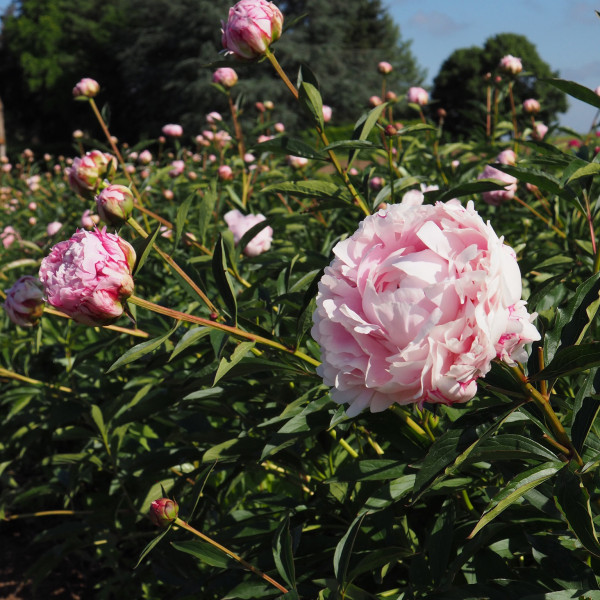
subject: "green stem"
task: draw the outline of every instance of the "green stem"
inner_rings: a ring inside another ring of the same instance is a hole
[[[300,351],[291,349],[278,342],[242,330],[237,327],[228,326],[222,323],[199,317],[164,307],[136,296],[130,296],[127,301],[131,303],[156,313],[165,315],[175,319],[198,324],[225,332],[237,337],[250,340],[260,344],[264,345],[289,353],[314,366],[319,366],[320,362]]]
[[[366,205],[364,201],[352,184],[346,172],[342,167],[334,151],[330,148],[327,152],[330,159],[352,197],[357,206],[359,206],[366,216],[370,216],[371,212]],[[266,48],[265,55],[269,60],[285,84],[298,101],[299,95],[298,91],[286,75],[270,48]],[[321,126],[316,124],[315,127],[320,138],[325,147],[329,146],[329,141]]]
[[[248,198],[249,180],[247,170],[245,164],[244,155],[245,157],[245,146],[242,132],[237,115],[237,111],[229,92],[227,93],[228,100],[234,128],[239,153],[242,165],[242,203],[245,208],[246,206]]]
[[[514,200],[526,208],[531,212],[538,218],[543,221],[546,225],[550,227],[559,235],[566,240],[567,235],[562,231],[555,226],[547,219],[533,208],[525,202],[517,197],[518,196],[513,196]]]
[[[238,562],[243,566],[275,587],[284,594],[288,593],[287,589],[273,579],[258,569],[230,550],[191,526],[187,523],[178,517],[174,520],[174,524],[186,530],[199,537]]]

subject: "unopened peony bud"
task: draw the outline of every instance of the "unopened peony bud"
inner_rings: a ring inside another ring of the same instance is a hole
[[[394,92],[390,90],[386,92],[385,99],[386,101],[395,102],[397,99],[397,94]]]
[[[81,217],[81,226],[89,230],[96,226],[100,222],[100,218],[97,214],[92,214],[90,210],[86,209]]]
[[[437,113],[438,118],[441,119],[445,119],[447,115],[447,111],[443,108],[438,108]]]
[[[420,87],[410,87],[407,93],[407,98],[408,102],[416,104],[423,106],[427,104],[429,100],[429,94],[424,88]]]
[[[516,156],[515,152],[511,149],[506,149],[499,153],[496,158],[496,162],[503,164],[510,165],[516,165]]]
[[[53,221],[47,225],[46,230],[47,234],[49,237],[53,236],[60,231],[62,227],[62,223],[57,221]]]
[[[369,182],[369,186],[372,190],[377,191],[381,189],[383,187],[384,183],[384,179],[380,177],[373,177]]]
[[[385,128],[385,135],[390,137],[393,136],[397,135],[398,132],[395,126],[391,124],[388,124]]]
[[[173,178],[174,178],[180,175],[184,172],[185,166],[185,162],[182,160],[176,160],[171,163],[172,168],[169,172],[169,176]]]
[[[391,73],[393,69],[392,65],[388,62],[384,61],[380,61],[378,65],[378,69],[379,73],[383,74],[387,74]]]
[[[528,114],[538,114],[541,108],[539,101],[530,97],[523,102],[523,110]]]
[[[92,98],[96,96],[99,92],[100,88],[99,83],[93,79],[89,78],[82,78],[76,85],[73,89],[73,96],[77,98],[85,97],[88,98]]]
[[[102,190],[96,197],[97,212],[101,220],[110,225],[119,226],[128,220],[132,213],[134,202],[133,194],[127,186],[116,184],[111,184]]]
[[[281,36],[284,17],[280,10],[271,2],[264,0],[241,0],[236,5],[230,8],[227,22],[222,22],[222,44],[228,54],[234,54],[238,59],[251,60],[263,55],[269,46]]]
[[[223,165],[218,168],[218,175],[219,179],[226,181],[232,180],[233,178],[233,171],[231,167],[227,165]]]
[[[138,157],[138,162],[145,165],[149,164],[152,160],[152,153],[148,150],[146,149],[141,152]]]
[[[178,505],[175,501],[168,498],[161,498],[151,503],[150,516],[151,521],[157,526],[164,527],[178,518]]]
[[[238,80],[238,76],[235,70],[227,67],[217,69],[213,74],[212,79],[213,83],[219,84],[228,89],[232,87],[236,84]]]
[[[327,105],[323,105],[322,108],[323,121],[326,123],[330,121],[332,117],[332,109],[331,107]]]
[[[92,198],[104,179],[112,175],[116,169],[117,163],[115,156],[97,150],[89,152],[83,157],[78,157],[73,160],[72,166],[67,168],[66,171],[71,189],[82,196]]]
[[[272,101],[268,100],[267,100],[265,101],[264,102],[264,106],[266,110],[273,110],[274,108],[274,104]]]
[[[374,107],[378,106],[382,104],[382,99],[378,96],[374,95],[369,98],[369,105],[373,107]]]
[[[181,137],[183,134],[183,129],[181,125],[177,124],[167,124],[162,127],[162,132],[165,136],[174,137]]]
[[[505,189],[488,191],[482,194],[484,201],[489,204],[496,206],[507,200],[512,199],[517,189],[517,179],[514,177],[489,165],[487,165],[482,173],[479,175],[478,179],[496,179],[506,184],[504,188]]]
[[[543,139],[546,134],[548,130],[548,126],[541,122],[535,122],[535,127],[534,127],[531,135],[534,140],[539,141]]]
[[[512,75],[516,75],[522,71],[522,66],[521,59],[513,56],[509,54],[503,57],[500,61],[499,65],[500,69],[507,73]]]
[[[302,168],[308,164],[308,158],[290,155],[286,157],[288,165],[295,169]]]
[[[132,295],[134,288],[132,273],[136,258],[134,248],[119,236],[108,233],[104,229],[90,232],[79,230],[68,240],[56,244],[48,255],[42,261],[39,274],[49,304],[70,316],[78,323],[94,326],[108,325],[120,317],[124,311],[123,304],[127,298]]]
[[[275,123],[274,128],[277,133],[283,133],[285,130],[285,126],[283,123],[279,122],[277,123]]]
[[[75,139],[80,139],[84,137],[84,133],[82,130],[78,129],[72,132],[72,137]]]
[[[11,321],[17,325],[24,327],[31,327],[37,324],[43,313],[44,307],[43,292],[41,283],[36,277],[30,276],[21,276],[12,287],[6,290],[6,298],[4,307]]]

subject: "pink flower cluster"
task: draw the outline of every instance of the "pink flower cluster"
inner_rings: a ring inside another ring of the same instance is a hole
[[[266,220],[265,216],[261,214],[252,215],[254,214],[243,215],[238,209],[227,212],[223,217],[233,235],[236,244],[239,242],[246,232],[256,225]],[[273,235],[273,230],[270,226],[266,226],[253,238],[251,239],[243,250],[244,254],[252,257],[257,256],[270,249]]]
[[[527,360],[524,344],[540,339],[521,298],[521,276],[514,253],[478,215],[470,201],[465,209],[457,200],[431,205],[392,205],[365,219],[353,235],[335,246],[335,257],[320,280],[312,334],[321,347],[322,364],[318,369],[335,402],[350,405],[346,413],[353,417],[367,407],[373,412],[381,411],[396,403],[461,403],[473,398],[477,389],[477,379],[490,371],[492,360],[498,358],[510,364]]]
[[[110,324],[123,314],[123,303],[133,292],[134,286],[132,272],[136,257],[135,252],[131,245],[117,235],[108,233],[104,229],[91,231],[79,230],[68,240],[59,243],[53,247],[49,255],[42,260],[39,277],[44,287],[45,295],[49,304],[70,316],[77,322],[93,326]]]

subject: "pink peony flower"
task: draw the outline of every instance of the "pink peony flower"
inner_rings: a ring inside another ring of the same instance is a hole
[[[84,157],[76,157],[73,161],[72,167],[66,167],[66,172],[71,189],[75,192],[85,197],[92,197],[101,184],[104,178],[109,176],[116,170],[117,162],[115,157],[110,154],[102,152],[98,150],[94,150],[86,153]]]
[[[219,179],[226,181],[233,180],[234,175],[231,167],[227,165],[221,165],[218,169],[218,175]]]
[[[222,117],[221,114],[215,111],[213,111],[206,115],[206,121],[211,124],[222,121]]]
[[[227,50],[226,54],[233,54],[240,59],[250,60],[263,55],[268,47],[281,36],[284,17],[276,5],[265,0],[241,0],[230,9],[227,22],[222,22],[222,45]]]
[[[238,80],[238,76],[235,70],[227,67],[217,69],[213,74],[212,79],[213,83],[219,84],[228,89],[232,87],[236,84]]]
[[[291,155],[287,155],[287,161],[288,165],[295,169],[302,168],[308,164],[308,159],[304,157],[295,156]]]
[[[181,137],[183,134],[183,129],[181,125],[177,124],[167,124],[162,127],[162,132],[165,136],[174,137]]]
[[[369,98],[369,105],[373,107],[375,107],[381,105],[383,101],[382,100],[379,96],[374,95]]]
[[[46,232],[49,237],[53,236],[60,231],[62,227],[62,223],[57,221],[53,221],[48,224],[46,228]]]
[[[523,109],[525,113],[532,114],[537,114],[541,109],[539,101],[530,97],[523,102]]]
[[[140,164],[146,165],[150,163],[152,161],[153,157],[151,152],[147,149],[142,151],[139,155],[137,159]]]
[[[380,177],[376,176],[370,179],[368,184],[371,189],[375,191],[379,190],[383,187],[384,183],[384,179]]]
[[[495,168],[488,164],[478,178],[479,179],[497,179],[506,184],[505,188],[502,190],[495,190],[484,192],[482,195],[485,202],[491,205],[500,205],[503,201],[512,199],[513,198],[517,188],[517,179],[514,177]]]
[[[503,164],[510,165],[516,165],[516,155],[514,151],[510,149],[507,149],[500,152],[496,158],[496,162]]]
[[[70,316],[77,322],[93,326],[110,324],[123,314],[123,303],[133,292],[132,270],[136,259],[135,251],[129,243],[114,234],[106,233],[106,229],[96,230],[91,232],[79,230],[68,240],[59,243],[53,247],[49,255],[42,260],[39,275],[49,304]]]
[[[429,100],[429,95],[427,91],[421,87],[410,87],[407,93],[407,98],[408,102],[416,104],[423,106],[427,104]]]
[[[540,338],[531,322],[535,315],[528,315],[521,300],[521,277],[514,253],[477,214],[470,201],[465,209],[457,200],[431,205],[392,205],[365,219],[353,235],[335,246],[335,257],[321,278],[313,320],[312,336],[320,344],[323,363],[317,370],[331,390],[331,399],[340,404],[349,403],[348,416],[355,416],[367,407],[373,412],[383,411],[394,403],[462,403],[472,398],[477,390],[477,379],[490,371],[492,359],[499,358],[511,364],[527,359],[523,345]]]
[[[535,126],[532,131],[531,136],[534,140],[541,141],[545,136],[548,130],[548,126],[541,122],[535,122]]]
[[[378,63],[378,69],[379,73],[383,74],[387,74],[391,73],[393,69],[392,65],[388,62],[384,61],[382,61]]]
[[[169,176],[173,178],[174,178],[180,175],[184,172],[185,168],[185,162],[182,160],[176,160],[171,163],[171,169],[169,172]]]
[[[499,65],[500,69],[509,74],[515,75],[521,72],[523,67],[522,66],[521,59],[513,56],[509,54],[503,57],[500,61]]]
[[[100,87],[99,83],[95,80],[90,78],[83,78],[77,83],[73,89],[73,97],[82,97],[93,98],[99,93]]]
[[[133,210],[134,200],[132,191],[126,186],[118,184],[112,184],[104,188],[96,198],[96,203],[98,215],[103,222],[115,226],[120,226],[129,219]]]
[[[4,307],[11,321],[17,325],[24,327],[31,327],[37,324],[43,313],[45,303],[43,299],[42,285],[36,277],[30,276],[22,276],[16,281],[12,287],[6,290],[6,298]]]
[[[246,232],[256,225],[266,220],[263,214],[252,215],[254,214],[244,215],[237,209],[228,212],[224,215],[224,219],[233,235],[236,244],[239,242]],[[255,237],[251,239],[243,250],[244,254],[251,257],[259,255],[270,249],[273,235],[273,229],[269,226],[265,226]]]
[[[327,105],[323,105],[322,108],[323,122],[327,123],[331,120],[332,116],[332,109],[331,107]]]

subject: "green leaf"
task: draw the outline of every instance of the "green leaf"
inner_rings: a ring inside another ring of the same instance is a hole
[[[544,369],[533,376],[529,377],[529,381],[538,381],[543,379],[552,380],[562,376],[583,371],[593,367],[600,366],[600,343],[596,342],[568,347],[559,349],[550,363]]]
[[[223,240],[220,234],[214,249],[212,263],[212,270],[218,290],[229,312],[232,321],[237,327],[237,304],[231,280],[228,273]]]
[[[517,166],[501,164],[492,165],[499,170],[515,177],[520,181],[532,184],[549,193],[572,199],[576,196],[569,188],[563,188],[558,179],[552,175],[536,169],[531,169],[521,166]]]
[[[388,459],[370,459],[353,462],[338,469],[333,477],[327,479],[325,483],[337,481],[367,481],[388,480],[403,476],[406,469],[406,462]]]
[[[564,589],[566,590],[530,595],[525,596],[520,600],[600,600],[600,591],[587,589]]]
[[[141,553],[139,558],[134,568],[135,570],[139,566],[142,561],[159,542],[163,537],[165,537],[172,527],[172,523],[169,523],[167,527],[156,537],[147,544]]]
[[[323,151],[343,149],[351,149],[355,150],[368,149],[373,149],[382,148],[381,144],[376,144],[370,141],[366,140],[342,140],[331,143],[323,149]]]
[[[478,523],[468,537],[469,539],[474,537],[479,531],[515,502],[521,498],[524,494],[557,474],[557,473],[567,465],[559,461],[555,461],[542,464],[521,473],[509,482],[490,502]]]
[[[341,586],[346,582],[346,576],[355,540],[364,519],[368,513],[364,513],[356,517],[336,547],[334,555],[334,570],[336,579]]]
[[[425,544],[425,550],[429,558],[428,562],[430,569],[431,577],[434,584],[439,583],[446,572],[452,546],[456,515],[455,505],[453,499],[448,499],[443,504],[428,538]]]
[[[481,179],[479,181],[464,183],[444,191],[443,189],[439,195],[431,194],[432,197],[437,201],[446,201],[451,199],[473,194],[480,194],[484,192],[505,189],[507,184],[499,182],[499,180],[489,179]]]
[[[592,176],[592,177],[600,173],[600,164],[596,163],[589,163],[584,166],[577,169],[574,173],[569,176],[568,182],[585,177]]]
[[[239,343],[231,355],[229,359],[225,358],[221,358],[220,362],[214,377],[213,386],[241,360],[245,357],[248,352],[255,346],[255,342],[249,341]]]
[[[255,225],[250,229],[246,231],[238,243],[238,247],[242,252],[250,241],[264,229],[271,224],[269,219],[264,219],[266,220],[260,222]]]
[[[190,514],[187,518],[188,522],[192,520],[203,493],[203,490],[207,482],[210,475],[214,469],[217,463],[217,460],[211,465],[207,466],[196,478],[193,488],[190,493],[192,497],[195,495],[196,499],[193,507]]]
[[[106,446],[108,446],[108,441],[107,430],[104,421],[102,413],[100,407],[95,404],[91,406],[91,414],[92,418],[98,429],[103,439]]]
[[[137,257],[137,261],[132,272],[134,277],[137,275],[147,258],[160,231],[160,222],[153,233],[142,241],[140,247],[136,251]]]
[[[300,69],[299,74],[298,89],[299,95],[298,99],[301,104],[313,118],[314,121],[321,130],[324,128],[323,113],[323,104],[316,77],[305,64]]]
[[[209,543],[201,540],[190,540],[192,541],[175,542],[171,542],[171,546],[177,550],[191,555],[199,559],[203,562],[211,566],[225,569],[240,568],[239,564],[222,551],[216,548]]]
[[[585,103],[600,109],[600,97],[592,90],[582,85],[572,81],[555,78],[549,78],[547,79],[540,79],[540,81],[548,83],[561,90],[571,96]]]
[[[580,454],[582,453],[583,445],[600,409],[600,398],[591,394],[600,390],[600,371],[597,369],[593,369],[578,390],[573,405],[573,423],[571,429],[571,438],[574,446]]]
[[[281,136],[258,144],[253,148],[258,152],[271,152],[278,155],[290,155],[302,157],[310,159],[323,161],[327,159],[320,150],[317,150],[313,147],[300,140],[291,138],[287,136]]]
[[[385,102],[375,107],[368,112],[363,114],[358,120],[355,125],[352,137],[353,140],[366,140],[379,119],[382,113],[390,103]],[[347,169],[349,170],[359,150],[354,149],[349,152]]]
[[[191,194],[182,202],[177,211],[175,222],[175,231],[174,248],[178,245],[181,238],[182,233],[184,232],[185,224],[190,206],[192,202],[195,198],[195,194]]]
[[[347,191],[335,183],[318,180],[307,180],[296,182],[282,182],[270,185],[266,187],[262,190],[263,193],[278,192],[290,193],[299,196],[312,198],[316,197],[337,199],[341,198],[350,199]]]
[[[275,564],[279,573],[288,585],[292,588],[296,588],[295,571],[292,549],[292,542],[289,527],[289,515],[279,525],[275,534],[272,547]]]
[[[216,190],[216,179],[211,181],[210,188],[204,191],[201,202],[199,203],[198,216],[198,231],[199,239],[202,244],[205,244],[206,238],[206,231],[213,217],[213,212],[217,197]]]
[[[381,510],[403,498],[413,491],[415,483],[415,474],[408,474],[386,483],[367,499],[359,514],[375,512]]]
[[[201,326],[203,327],[196,327],[187,331],[177,344],[174,349],[169,359],[169,362],[174,359],[177,355],[204,337],[210,334],[212,328]]]
[[[558,477],[554,487],[554,496],[556,504],[566,520],[569,527],[586,549],[595,556],[600,557],[600,544],[595,529],[590,504],[590,497],[579,476],[569,468],[562,471]]]

